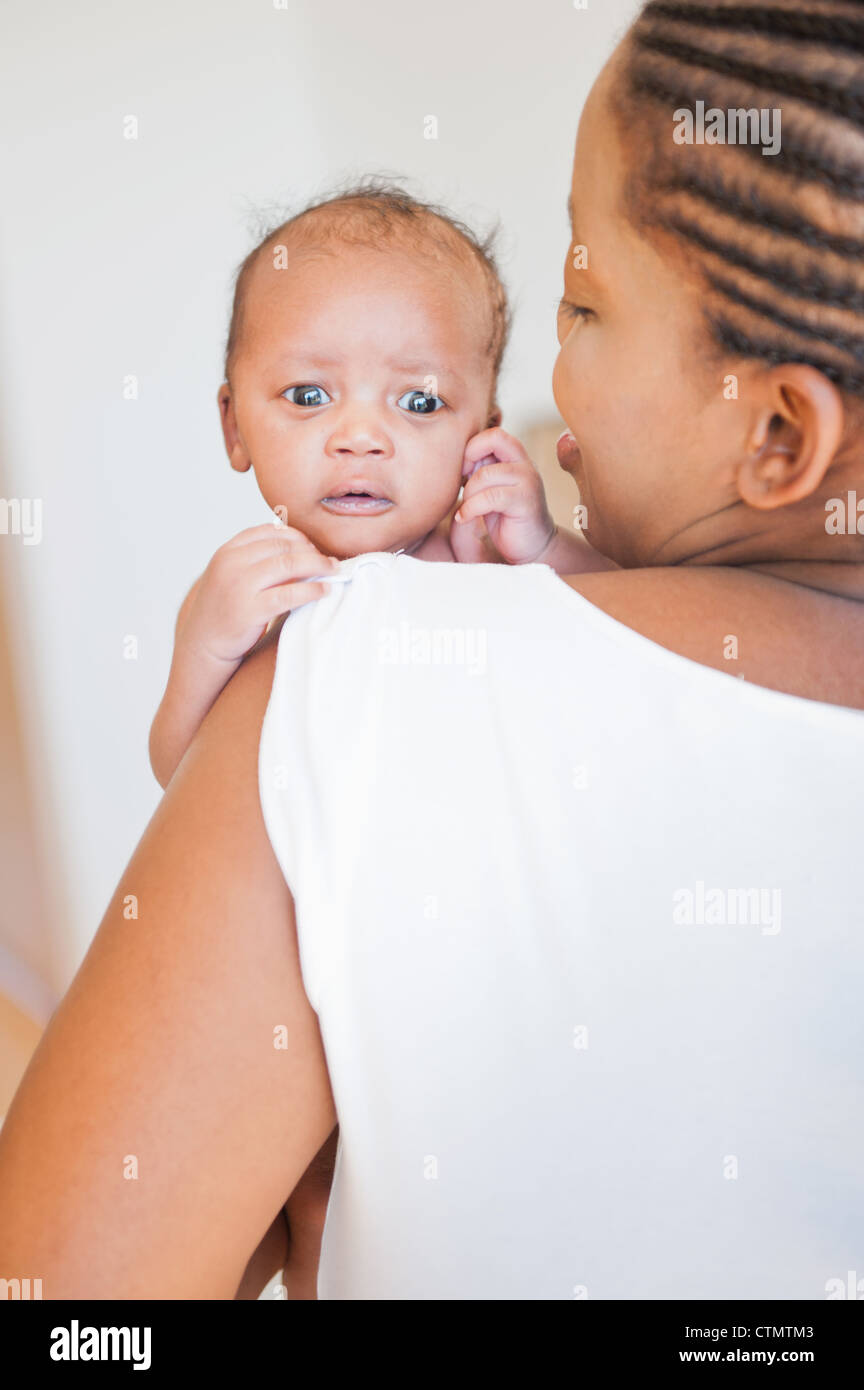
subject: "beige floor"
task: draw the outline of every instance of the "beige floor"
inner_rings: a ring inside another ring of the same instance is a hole
[[[43,1030],[0,994],[0,1117],[4,1116]]]

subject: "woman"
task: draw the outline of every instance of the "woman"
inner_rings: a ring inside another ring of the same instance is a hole
[[[0,1136],[0,1252],[4,1277],[42,1277],[45,1297],[233,1298],[255,1246],[339,1118],[340,1143],[318,1292],[334,1298],[818,1297],[862,1257],[860,982],[864,945],[856,928],[857,809],[864,753],[864,559],[856,502],[864,493],[859,270],[864,149],[847,93],[862,33],[846,7],[649,4],[594,86],[579,127],[571,191],[575,256],[568,251],[553,389],[569,429],[558,456],[578,482],[592,542],[624,569],[560,580],[544,567],[422,565],[406,556],[358,556],[352,583],[294,615],[280,644],[258,651],[235,676],[204,723],[131,860],[83,966],[46,1032]],[[676,142],[675,110],[702,100],[715,109],[782,108],[782,152]],[[475,665],[382,657],[381,636],[462,627]]]

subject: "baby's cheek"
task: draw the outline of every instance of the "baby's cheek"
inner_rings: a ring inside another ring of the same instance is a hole
[[[434,524],[441,520],[455,503],[463,483],[460,458],[458,468],[453,468],[439,474],[437,478],[430,474],[424,483],[418,483],[416,494],[417,511]]]

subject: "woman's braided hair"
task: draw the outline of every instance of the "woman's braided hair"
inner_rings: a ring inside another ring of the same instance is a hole
[[[736,0],[646,3],[629,34],[622,87],[614,98],[625,138],[638,146],[628,185],[628,213],[638,225],[672,234],[690,252],[707,284],[705,313],[713,342],[722,351],[771,363],[805,362],[819,369],[842,390],[864,397],[864,4],[856,0],[765,0],[757,5]],[[676,144],[672,134],[677,112],[696,111],[696,103],[723,111],[780,111],[780,151],[764,154],[762,144]],[[644,135],[646,109],[651,121]]]

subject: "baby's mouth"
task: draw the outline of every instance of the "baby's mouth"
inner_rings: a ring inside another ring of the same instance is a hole
[[[391,499],[371,488],[364,487],[362,483],[357,483],[349,487],[341,488],[321,500],[321,505],[331,513],[339,515],[376,515],[388,510],[394,505]]]

